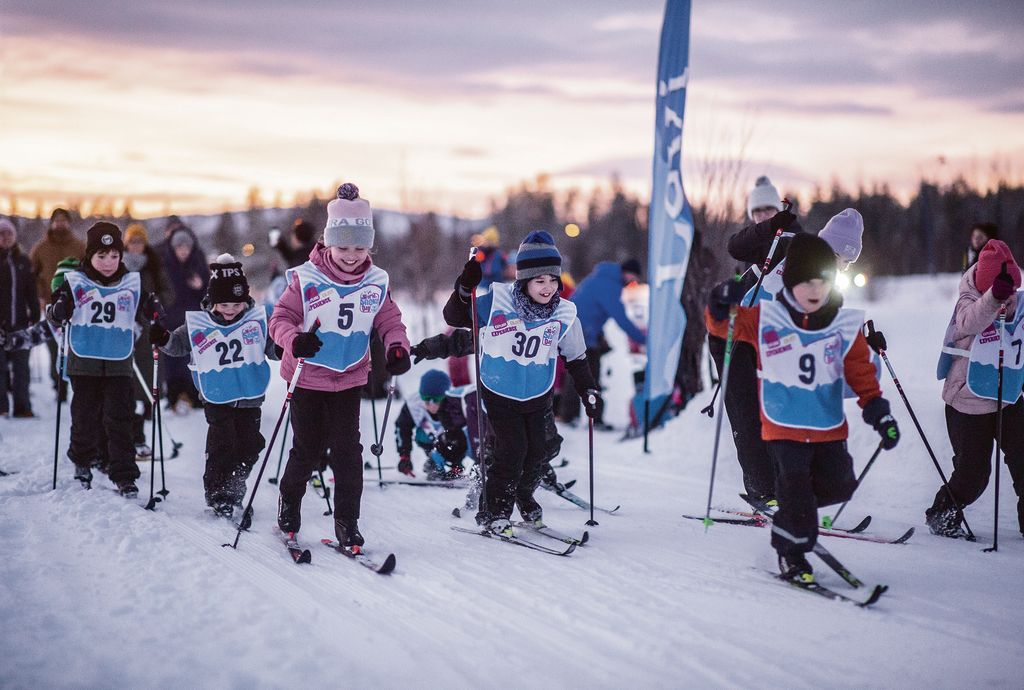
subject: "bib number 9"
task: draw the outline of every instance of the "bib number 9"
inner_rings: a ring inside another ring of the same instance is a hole
[[[815,374],[815,357],[811,354],[803,354],[799,360],[799,368],[803,373],[799,375],[799,380],[803,383],[809,385],[814,382]]]
[[[91,303],[91,308],[93,312],[91,323],[97,324],[104,323],[112,323],[116,315],[116,305],[112,302],[107,302],[103,303],[95,301]]]

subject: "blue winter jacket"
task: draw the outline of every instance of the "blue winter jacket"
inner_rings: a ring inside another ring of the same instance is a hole
[[[581,324],[587,348],[597,347],[605,322],[611,317],[629,337],[641,345],[646,343],[645,334],[630,321],[621,300],[622,287],[622,269],[616,262],[600,262],[595,268],[578,286],[571,298],[577,308],[577,316]]]

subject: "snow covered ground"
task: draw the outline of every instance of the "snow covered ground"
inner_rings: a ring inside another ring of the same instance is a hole
[[[204,515],[201,482],[205,425],[201,412],[165,416],[167,430],[184,444],[181,457],[166,462],[168,497],[154,513],[142,510],[149,487],[148,465],[142,474],[140,500],[125,501],[100,477],[91,491],[81,490],[63,453],[69,427],[65,406],[58,489],[50,491],[54,420],[53,396],[43,382],[32,389],[38,420],[1,420],[0,468],[18,473],[0,480],[0,687],[594,687],[1021,687],[1024,543],[1016,529],[1013,494],[1004,468],[999,553],[983,554],[992,534],[992,489],[967,514],[981,544],[931,537],[922,516],[938,485],[937,475],[887,374],[882,383],[904,432],[900,446],[877,462],[845,514],[851,522],[870,513],[872,533],[895,535],[915,525],[918,533],[904,546],[825,538],[824,543],[864,581],[887,583],[891,591],[870,611],[795,592],[769,575],[776,568],[767,530],[718,524],[709,529],[679,515],[701,513],[706,499],[714,423],[699,414],[708,393],[650,439],[651,455],[642,454],[640,440],[618,443],[618,433],[598,435],[596,485],[598,504],[622,505],[619,515],[599,515],[589,543],[567,558],[548,556],[449,530],[461,490],[366,486],[361,524],[370,550],[394,550],[399,568],[389,577],[380,577],[315,543],[333,531],[322,500],[310,491],[304,501],[302,538],[313,551],[313,565],[295,566],[274,536],[275,487],[264,481],[257,494],[254,531],[243,535],[237,552],[220,546],[234,536],[229,524]],[[934,363],[955,295],[955,276],[881,282],[868,311],[889,340],[891,360],[945,469],[950,456]],[[622,426],[630,384],[620,332],[614,331],[609,420]],[[563,481],[578,477],[577,492],[587,495],[586,430],[565,428]],[[740,474],[727,438],[718,468],[714,504],[739,508]],[[587,514],[551,493],[539,492],[549,525],[580,532]],[[851,404],[851,450],[860,470],[878,441]],[[264,408],[264,431],[268,438],[281,406],[284,385],[277,380]],[[414,336],[437,321],[409,313]],[[364,448],[373,441],[368,402],[362,418]],[[385,432],[385,465],[397,462],[390,430]],[[819,566],[819,581],[842,590],[838,577]],[[403,377],[401,387],[414,391],[416,372]],[[275,474],[276,449],[266,477]]]

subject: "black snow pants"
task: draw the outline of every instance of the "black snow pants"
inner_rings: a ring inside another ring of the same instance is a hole
[[[743,473],[744,487],[748,495],[764,499],[777,498],[774,492],[775,481],[773,465],[766,443],[762,440],[759,401],[756,352],[753,346],[746,342],[734,342],[725,400],[725,406],[732,430],[738,458]],[[709,349],[721,378],[725,351],[725,339],[708,335]]]
[[[975,502],[984,492],[989,482],[992,468],[992,456],[996,434],[997,412],[975,415],[963,414],[948,404],[945,409],[948,435],[953,449],[953,471],[949,478],[949,486],[961,509]],[[1024,400],[1019,400],[1014,404],[1004,408],[1002,414],[1002,451],[1018,500],[1017,504],[1018,528],[1024,534]],[[930,519],[937,514],[956,510],[944,486],[940,487],[931,506],[926,512],[926,517]],[[959,523],[959,517],[950,517]]]
[[[847,501],[852,496],[857,484],[852,461],[845,441],[811,443],[790,441],[768,441],[767,446],[775,466],[776,477],[775,494],[779,502],[779,508],[773,519],[771,544],[780,555],[812,551],[816,542],[818,531],[817,508]]]
[[[111,376],[105,377],[76,375],[71,377],[73,393],[71,404],[71,438],[68,456],[77,466],[89,467],[105,459],[108,476],[115,483],[138,479],[140,472],[135,461],[135,450],[132,435],[134,400],[131,376]]]
[[[246,493],[246,480],[265,446],[265,440],[260,432],[261,412],[258,408],[206,403],[204,407],[205,416],[209,426],[206,441],[206,465],[203,478],[206,502],[211,506],[222,504],[240,505]]]
[[[488,522],[493,519],[511,519],[514,504],[518,506],[524,520],[537,520],[541,518],[541,509],[533,495],[539,484],[549,457],[548,427],[552,421],[550,393],[540,401],[530,401],[524,405],[485,392],[485,400],[493,441],[493,451],[487,459],[487,477],[477,521]]]
[[[288,503],[299,504],[305,492],[309,478],[321,461],[327,448],[331,449],[328,461],[335,476],[335,512],[338,519],[359,519],[363,484],[362,449],[359,426],[361,391],[359,387],[333,392],[321,391],[296,387],[291,403],[291,424],[293,432],[293,444],[279,485],[281,494]]]

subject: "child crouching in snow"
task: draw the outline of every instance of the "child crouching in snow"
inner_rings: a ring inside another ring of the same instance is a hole
[[[752,343],[757,353],[762,434],[775,467],[775,494],[780,506],[773,518],[771,542],[777,553],[783,578],[813,583],[813,571],[805,556],[815,545],[818,532],[817,508],[849,500],[857,486],[852,461],[846,446],[848,428],[843,409],[843,380],[855,391],[865,419],[881,436],[883,449],[892,449],[899,440],[899,430],[879,387],[867,342],[862,334],[863,312],[842,307],[842,295],[833,288],[837,260],[829,244],[815,235],[794,235],[786,257],[782,278],[783,288],[773,301],[762,301],[757,307],[737,309],[733,337],[735,341]],[[712,295],[710,306],[717,337],[726,337],[729,309],[742,301],[745,287],[738,281],[730,281]]]
[[[495,283],[491,291],[476,300],[480,354],[480,396],[487,411],[494,438],[494,459],[488,461],[485,486],[477,519],[478,524],[495,531],[508,531],[514,504],[525,521],[541,521],[542,510],[533,495],[540,482],[546,456],[545,419],[550,413],[556,358],[561,355],[592,419],[600,413],[602,401],[587,363],[585,342],[573,303],[558,298],[561,257],[549,233],[531,232],[520,246],[516,261],[516,282],[512,284]],[[483,273],[477,260],[468,260],[443,311],[449,326],[472,327],[471,296]]]
[[[300,358],[306,360],[290,402],[293,445],[280,483],[278,526],[286,534],[298,533],[301,523],[301,501],[312,473],[329,446],[336,480],[335,530],[338,541],[343,547],[359,547],[365,542],[358,528],[363,480],[363,466],[359,427],[361,388],[367,381],[370,370],[369,346],[371,331],[375,330],[385,343],[387,373],[397,376],[410,370],[409,345],[400,310],[390,294],[388,273],[373,264],[370,254],[375,234],[369,202],[360,198],[356,186],[347,182],[338,189],[338,198],[328,203],[328,219],[322,240],[312,248],[307,262],[286,272],[288,284],[269,319],[272,338],[283,348],[281,376],[290,382]],[[311,332],[315,323],[321,324],[317,332]]]
[[[948,482],[952,497],[945,487],[940,487],[931,506],[926,510],[926,520],[932,534],[950,537],[963,537],[962,510],[981,496],[989,482],[993,444],[997,441],[998,355],[1001,342],[1004,348],[1001,446],[1017,497],[1018,528],[1024,535],[1024,401],[1020,398],[1024,379],[1024,361],[1020,344],[1024,336],[1024,292],[1016,292],[1021,286],[1021,272],[1005,242],[992,239],[984,246],[976,264],[967,270],[960,282],[959,297],[946,336],[938,373],[940,379],[945,379],[942,393],[948,434],[953,450],[953,471]],[[1005,307],[1004,335],[998,337],[998,314]]]
[[[191,355],[190,367],[195,385],[205,402],[204,411],[208,425],[206,445],[206,465],[203,478],[206,502],[217,515],[230,518],[245,496],[247,478],[266,442],[260,431],[261,408],[270,378],[267,357],[276,359],[273,342],[268,336],[265,307],[254,303],[249,293],[249,286],[241,264],[228,254],[221,254],[210,267],[211,275],[201,311],[186,311],[184,324],[169,333],[158,321],[151,326],[149,334],[152,343],[171,356]]]
[[[395,422],[396,443],[399,456],[398,471],[414,477],[411,455],[414,443],[422,449],[427,457],[423,470],[428,480],[456,479],[462,476],[464,459],[468,449],[465,427],[466,421],[459,397],[447,395],[452,384],[449,375],[439,370],[429,370],[421,377],[418,398],[410,397],[403,406]],[[446,470],[446,463],[452,469]]]

